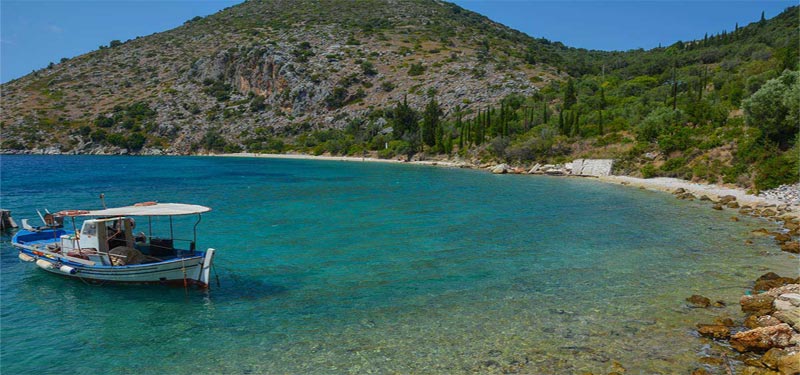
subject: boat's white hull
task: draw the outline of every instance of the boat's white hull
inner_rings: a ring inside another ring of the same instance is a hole
[[[23,251],[19,257],[23,260],[32,262],[42,269],[49,272],[67,277],[75,278],[92,283],[165,284],[209,286],[209,275],[214,253],[214,249],[209,249],[204,255],[155,263],[126,266],[84,266],[73,264],[65,265],[57,260],[46,257],[33,257]]]

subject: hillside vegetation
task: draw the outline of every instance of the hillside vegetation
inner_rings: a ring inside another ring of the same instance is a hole
[[[173,30],[124,42],[114,40],[99,50],[55,64],[2,86],[2,150],[36,150],[42,152],[181,154],[203,152],[300,152],[414,158],[459,158],[477,162],[503,161],[518,164],[568,161],[580,157],[618,158],[618,173],[646,176],[670,176],[763,189],[798,180],[798,118],[800,95],[798,72],[798,7],[789,8],[779,16],[693,40],[647,51],[607,52],[569,48],[557,42],[533,38],[452,4],[430,0],[364,1],[301,1],[249,1],[204,18],[198,17]]]

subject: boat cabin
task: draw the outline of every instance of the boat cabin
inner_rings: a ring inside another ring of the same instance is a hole
[[[195,251],[195,240],[182,240],[173,238],[172,234],[167,238],[148,235],[141,231],[134,233],[136,228],[136,221],[129,217],[111,217],[85,220],[80,231],[76,235],[61,235],[61,250],[69,254],[105,264],[114,263],[110,261],[117,256],[130,255],[132,249],[144,256],[144,263],[148,260],[159,261],[182,256],[193,255]],[[186,242],[185,250],[175,248],[175,242]],[[112,259],[107,259],[106,254],[112,254]]]

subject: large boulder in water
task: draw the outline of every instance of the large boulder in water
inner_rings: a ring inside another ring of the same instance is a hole
[[[800,253],[800,242],[796,241],[791,241],[793,242],[788,242],[784,243],[781,247],[781,250],[796,254]]]
[[[706,297],[699,295],[693,295],[685,299],[691,307],[707,308],[711,303],[710,299]]]
[[[775,347],[780,348],[789,346],[793,333],[793,329],[787,324],[783,323],[778,325],[765,327],[761,327],[737,333],[731,336],[730,345],[739,352],[754,351],[758,351],[763,352]]]
[[[500,164],[495,166],[490,169],[491,173],[496,174],[505,174],[509,172],[512,168],[509,165],[505,164]]]
[[[753,314],[759,316],[768,314],[773,311],[773,302],[775,298],[774,296],[767,294],[759,294],[757,295],[745,295],[740,298],[741,307],[743,312]]]
[[[700,335],[711,338],[716,339],[726,339],[730,337],[730,330],[727,326],[719,324],[697,324],[697,331]]]
[[[753,288],[754,292],[760,292],[767,291],[771,289],[785,285],[794,283],[795,279],[787,277],[782,277],[777,274],[773,272],[768,272],[757,279]]]
[[[786,323],[792,326],[796,330],[800,331],[800,308],[794,308],[796,309],[778,311],[774,313],[774,318],[780,322]]]

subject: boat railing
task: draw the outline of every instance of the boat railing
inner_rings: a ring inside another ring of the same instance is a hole
[[[156,236],[144,236],[144,241],[135,241],[138,243],[147,245],[151,250],[155,249],[157,253],[170,252],[181,250],[187,250],[191,253],[194,253],[196,249],[196,245],[195,241],[191,239],[173,238],[167,238]],[[184,246],[176,246],[176,243],[186,244]],[[142,237],[138,238],[142,240]]]

